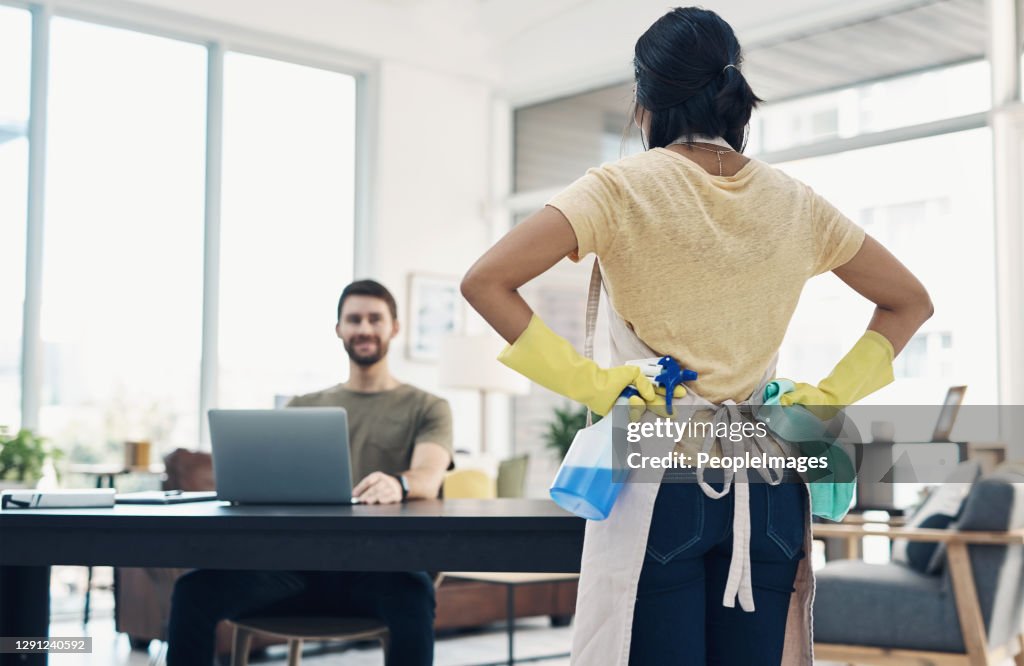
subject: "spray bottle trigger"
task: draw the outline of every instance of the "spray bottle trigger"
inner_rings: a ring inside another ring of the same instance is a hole
[[[662,371],[655,377],[655,381],[665,389],[665,402],[667,414],[673,415],[673,407],[672,402],[674,395],[675,388],[683,382],[696,380],[698,376],[696,372],[688,369],[684,369],[680,366],[679,362],[670,356],[664,356],[658,360],[658,364],[662,367]]]

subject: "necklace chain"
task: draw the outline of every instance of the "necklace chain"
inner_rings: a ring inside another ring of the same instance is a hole
[[[720,150],[715,150],[707,147],[699,146],[694,143],[680,142],[684,145],[693,148],[715,153],[718,161],[719,171],[719,176],[723,176],[722,154],[733,152],[736,152],[732,149]]]

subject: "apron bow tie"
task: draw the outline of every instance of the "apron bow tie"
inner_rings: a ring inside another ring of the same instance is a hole
[[[737,599],[744,611],[751,612],[755,610],[752,588],[750,551],[750,521],[749,488],[746,467],[741,465],[737,470],[732,466],[725,467],[723,487],[720,492],[704,481],[703,466],[698,465],[696,471],[698,482],[705,495],[713,499],[720,499],[734,487],[733,536],[732,555],[722,603],[727,607],[734,607]],[[743,437],[736,440],[728,436],[734,432],[733,424],[742,424],[745,420],[741,408],[750,405],[749,400],[738,404],[729,398],[714,408],[712,427],[708,430],[700,451],[709,455],[716,440],[721,444],[721,453],[736,460],[743,457],[747,451],[756,456],[769,452],[774,440],[760,434],[756,428],[750,437]],[[776,476],[773,469],[756,468],[764,480],[771,485],[776,485],[782,481],[782,471]]]

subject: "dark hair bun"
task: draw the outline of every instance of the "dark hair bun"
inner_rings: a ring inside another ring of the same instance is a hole
[[[672,10],[657,20],[638,40],[635,47],[634,64],[637,96],[636,103],[650,115],[649,147],[665,147],[678,138],[700,134],[723,136],[738,152],[744,149],[747,126],[753,110],[762,100],[755,95],[739,68],[742,58],[740,45],[730,25],[715,12],[697,7],[680,7]]]

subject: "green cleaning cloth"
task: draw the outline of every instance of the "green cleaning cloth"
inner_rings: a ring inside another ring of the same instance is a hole
[[[810,457],[824,456],[827,460],[827,468],[823,470],[812,470],[813,476],[809,477],[809,485],[812,514],[835,521],[843,520],[850,507],[856,488],[855,470],[849,457],[829,433],[828,423],[821,420],[801,405],[782,407],[779,402],[780,395],[795,390],[795,383],[787,379],[780,379],[767,383],[764,393],[764,408],[757,411],[757,418],[762,421],[777,435],[797,448],[802,455]],[[835,479],[851,479],[842,482]]]

